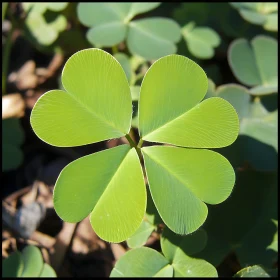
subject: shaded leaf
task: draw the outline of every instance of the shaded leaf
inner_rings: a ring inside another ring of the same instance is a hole
[[[56,274],[54,270],[49,264],[45,263],[44,263],[42,271],[39,277],[56,277]]]
[[[30,245],[29,245],[23,249],[22,254],[23,261],[24,265],[23,271],[21,277],[38,277],[40,274],[43,268],[43,260],[42,255],[40,251],[37,247]]]
[[[3,278],[12,277],[20,277],[22,273],[24,265],[23,260],[21,253],[16,251],[16,252],[11,253],[8,258],[4,259],[2,262],[2,276]]]
[[[255,278],[273,277],[277,277],[278,273],[278,270],[276,269],[265,269],[262,267],[258,265],[253,265],[255,266],[252,266],[244,268],[238,272],[233,276],[236,278],[242,277]]]
[[[230,66],[237,79],[246,85],[255,87],[250,90],[250,93],[258,95],[267,94],[277,92],[278,83],[277,68],[277,42],[275,39],[265,36],[257,36],[251,41],[251,45],[244,39],[235,40],[231,45],[228,52],[228,58]]]
[[[168,262],[160,253],[155,250],[145,247],[134,249],[129,251],[118,260],[115,266],[110,275],[110,277],[172,277],[173,273],[172,265],[171,267]]]
[[[131,248],[135,248],[143,246],[147,241],[151,234],[155,228],[156,227],[149,222],[145,220],[143,220],[140,226],[137,230],[132,236],[127,239],[127,245]]]
[[[193,26],[189,27],[192,22],[183,27],[182,29],[182,33],[185,40],[188,48],[192,55],[201,59],[209,59],[213,57],[214,55],[214,48],[218,46],[219,46],[221,40],[218,34],[212,29],[208,27],[195,27]]]
[[[128,32],[127,43],[129,49],[132,54],[141,56],[147,59],[157,59],[163,56],[170,54],[175,53],[177,48],[174,43],[178,42],[181,38],[179,25],[174,21],[170,19],[162,18],[151,18],[147,19],[136,20],[130,23]]]

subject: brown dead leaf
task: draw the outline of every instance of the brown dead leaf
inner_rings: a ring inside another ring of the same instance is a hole
[[[2,97],[2,119],[11,118],[19,118],[24,116],[25,110],[25,105],[24,100],[20,94],[18,93],[13,93],[15,94],[10,94],[3,96]]]

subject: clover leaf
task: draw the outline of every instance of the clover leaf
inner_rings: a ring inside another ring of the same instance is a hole
[[[278,144],[276,140],[277,138],[278,124],[278,109],[270,112],[263,105],[259,97],[256,97],[251,101],[250,92],[245,87],[235,84],[230,84],[222,85],[216,88],[214,83],[209,79],[209,88],[207,94],[208,97],[221,97],[228,101],[236,110],[239,116],[240,126],[239,137],[235,143],[230,147],[228,147],[221,151],[222,154],[227,157],[234,166],[239,167],[243,166],[245,161],[250,163],[254,169],[269,171],[277,169],[277,160]]]
[[[25,23],[25,27],[28,34],[40,44],[47,46],[51,45],[58,37],[59,33],[65,29],[67,25],[67,21],[65,16],[54,13],[60,11],[66,8],[68,4],[67,2],[54,3],[48,2],[43,3],[22,3],[23,8],[27,13],[27,17]],[[53,13],[51,17],[47,18],[46,13],[49,9]]]
[[[58,215],[67,222],[78,222],[90,214],[90,220],[93,228],[100,237],[111,242],[121,242],[130,237],[139,227],[145,214],[147,197],[144,179],[139,158],[144,156],[145,166],[153,201],[163,221],[176,233],[187,234],[195,231],[203,224],[207,216],[207,207],[204,203],[217,204],[225,200],[231,193],[235,179],[234,171],[228,161],[218,153],[204,149],[228,146],[236,139],[238,132],[238,117],[234,109],[227,101],[218,97],[210,98],[200,103],[207,90],[207,78],[204,72],[196,63],[185,57],[177,55],[170,55],[157,60],[146,73],[140,89],[139,130],[141,138],[137,146],[128,135],[131,126],[132,110],[132,100],[125,72],[115,58],[103,50],[93,48],[80,51],[71,56],[65,65],[62,74],[62,83],[65,90],[51,90],[38,99],[31,114],[31,125],[38,137],[49,144],[62,147],[77,146],[124,136],[129,140],[130,145],[123,145],[83,157],[71,163],[63,169],[55,185],[54,194],[54,206]],[[144,140],[152,142],[167,143],[183,147],[154,146],[141,148]]]
[[[190,22],[182,28],[182,33],[183,37],[185,40],[188,48],[191,54],[201,59],[209,59],[213,57],[214,55],[214,48],[219,46],[221,40],[218,34],[212,29],[208,27],[195,27],[195,23],[194,22]]]
[[[152,249],[145,247],[130,250],[118,260],[109,277],[218,277],[215,267],[204,260],[196,258],[195,254],[201,251],[205,247],[207,240],[206,232],[201,229],[191,235],[185,236],[184,237],[176,235],[167,229],[164,229],[161,239],[161,247],[163,255]]]
[[[250,89],[250,93],[256,95],[263,95],[278,92],[277,58],[278,56],[277,52],[278,44],[276,40],[268,36],[258,35],[251,41],[250,45],[246,39],[238,39],[233,42],[229,48],[228,53],[228,61],[233,73],[240,82],[248,86],[254,86]]]
[[[278,275],[278,269],[268,269],[263,267],[259,265],[252,265],[254,266],[249,266],[244,268],[237,272],[234,276],[234,278],[242,278],[246,277],[251,278],[260,278],[273,277],[277,277]]]
[[[263,27],[263,28],[269,31],[278,31],[278,3],[274,2],[263,2],[255,3],[241,2],[239,3],[230,3],[233,7],[237,9],[242,17],[244,19],[251,23],[264,26]]]
[[[48,264],[43,262],[43,258],[40,250],[36,247],[32,245],[28,245],[21,252],[17,251],[13,252],[10,256],[3,261],[2,266],[2,277],[6,278],[7,277],[56,277],[56,274],[52,267]]]
[[[98,47],[111,47],[120,43],[126,39],[129,51],[133,54],[138,55],[147,59],[156,59],[166,55],[171,54],[176,52],[176,47],[174,43],[177,43],[180,39],[180,27],[175,21],[165,18],[157,17],[146,19],[132,20],[132,18],[139,14],[149,11],[157,7],[162,3],[79,3],[78,8],[78,17],[82,24],[91,28],[87,31],[87,38],[89,42]]]

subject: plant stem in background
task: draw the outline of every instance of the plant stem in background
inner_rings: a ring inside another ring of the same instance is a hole
[[[2,95],[5,95],[6,93],[6,83],[8,70],[8,66],[11,49],[12,41],[12,36],[14,29],[13,25],[12,25],[7,38],[4,48],[3,56],[2,69]]]
[[[118,54],[118,49],[117,45],[113,45],[115,46],[112,46],[112,53],[114,56],[117,52]]]
[[[5,17],[6,12],[8,4],[8,2],[4,2],[3,4],[2,2],[2,23]]]

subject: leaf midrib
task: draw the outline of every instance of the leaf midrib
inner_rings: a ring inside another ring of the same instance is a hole
[[[144,141],[145,140],[150,140],[146,138],[148,136],[154,133],[170,124],[175,121],[183,117],[191,111],[195,109],[198,104],[202,103],[201,101],[200,103],[201,100],[197,102],[197,104],[196,104],[190,109],[184,112],[171,120],[169,120],[165,123],[161,125],[155,129],[149,132],[149,133],[142,137]],[[210,97],[213,98],[221,98],[219,97]],[[208,99],[210,99],[209,97]]]
[[[74,94],[70,93],[69,92],[71,91],[67,91],[65,87],[65,92],[63,89],[63,92],[67,94],[75,100],[81,107],[85,109],[85,111],[89,112],[93,117],[102,122],[107,126],[110,126],[108,127],[112,128],[118,132],[119,132],[123,135],[124,135],[128,132],[122,132],[120,129],[113,125],[113,123],[108,121],[108,120],[101,118],[103,117],[97,114],[89,108],[88,108],[86,104],[83,104],[80,100],[76,98]]]
[[[191,189],[187,187],[185,182],[184,182],[178,177],[172,173],[168,167],[164,165],[160,162],[156,160],[154,160],[156,159],[149,154],[144,152],[146,151],[142,151],[156,163],[165,169],[170,174],[181,183],[185,186],[187,190],[191,192],[192,196],[193,195],[204,203],[203,200],[198,197]]]

